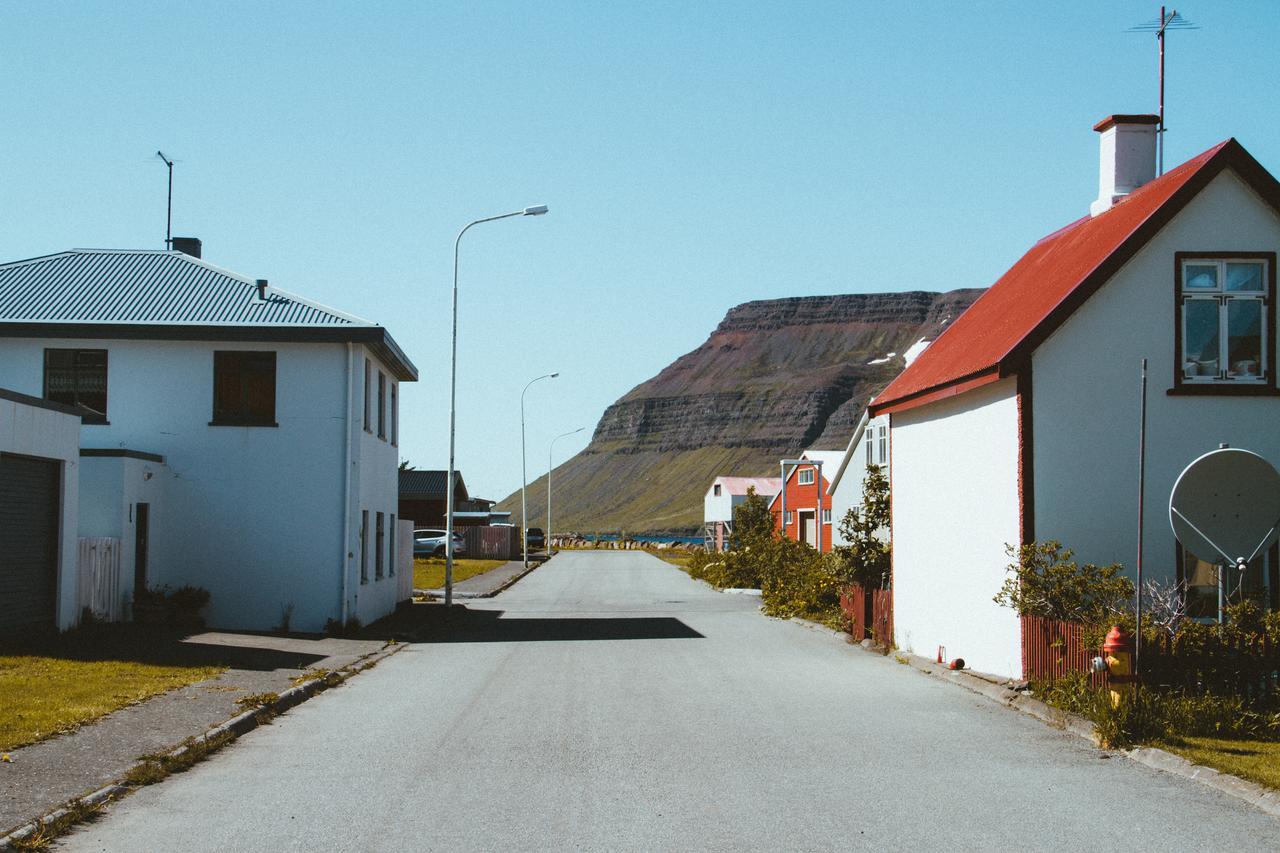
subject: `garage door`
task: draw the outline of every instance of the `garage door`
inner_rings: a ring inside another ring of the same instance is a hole
[[[0,633],[8,633],[35,626],[52,626],[55,622],[57,582],[57,553],[59,518],[60,462],[0,453],[0,603]]]

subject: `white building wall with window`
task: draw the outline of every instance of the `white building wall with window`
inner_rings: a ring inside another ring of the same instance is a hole
[[[1280,468],[1280,399],[1274,396],[1185,396],[1166,393],[1175,383],[1175,254],[1182,252],[1280,252],[1280,218],[1229,170],[1215,177],[1174,219],[1034,352],[1032,367],[1035,538],[1059,540],[1076,551],[1077,560],[1105,564],[1119,561],[1132,570],[1136,560],[1140,360],[1148,358],[1148,393],[1144,576],[1174,580],[1177,547],[1168,520],[1168,499],[1177,476],[1193,459],[1223,443],[1255,451]]]
[[[397,449],[387,440],[363,431],[361,364],[366,348],[344,343],[218,342],[6,338],[0,359],[0,386],[41,397],[45,348],[92,348],[108,350],[108,424],[81,426],[81,445],[87,448],[130,448],[166,457],[164,515],[153,520],[151,577],[155,585],[204,587],[212,594],[205,621],[217,627],[262,629],[280,624],[287,611],[294,630],[321,631],[329,619],[357,616],[366,624],[394,609],[395,579],[388,574],[389,555],[384,555],[384,578],[359,584],[359,511],[384,512],[385,543],[392,543],[390,517],[397,505]],[[276,352],[275,426],[212,426],[214,352],[230,350]],[[391,373],[374,359],[375,373],[381,368],[392,385]],[[351,500],[346,500],[349,449]]]
[[[394,524],[398,507],[398,447],[392,441],[398,441],[398,383],[389,369],[364,347],[356,346],[354,350],[358,365],[368,365],[366,385],[364,368],[357,372],[360,386],[353,423],[356,455],[353,461],[353,476],[359,479],[352,491],[357,497],[355,511],[350,518],[353,529],[354,559],[350,574],[354,581],[349,588],[354,590],[351,612],[365,625],[395,610],[397,595]],[[360,528],[362,524],[362,511],[368,511],[367,569],[361,575]],[[382,516],[383,534],[379,551],[378,514]],[[369,429],[365,429],[363,412],[367,400]]]
[[[831,494],[831,516],[834,541],[836,545],[849,545],[838,528],[850,508],[861,506],[863,489],[868,466],[873,464],[881,467],[885,476],[889,476],[890,453],[889,444],[889,415],[881,415],[861,423],[852,438],[833,484]]]

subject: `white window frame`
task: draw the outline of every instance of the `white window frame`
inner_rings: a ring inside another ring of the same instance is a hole
[[[815,482],[814,473],[815,469],[811,467],[806,467],[799,470],[797,474],[797,483],[800,485],[811,485]]]
[[[823,508],[822,513],[822,523],[826,524],[830,524],[832,521],[832,510],[829,508]]]
[[[789,527],[793,522],[793,511],[789,510],[785,512],[784,526]]]
[[[1256,257],[1223,255],[1215,257],[1181,256],[1178,265],[1179,326],[1176,331],[1183,363],[1176,366],[1181,386],[1266,386],[1271,385],[1270,336],[1274,333],[1269,324],[1271,265],[1268,259]],[[1261,309],[1259,369],[1256,377],[1230,375],[1229,352],[1229,305],[1233,302],[1258,302]],[[1192,375],[1189,366],[1195,362],[1186,351],[1187,341],[1188,306],[1195,302],[1214,302],[1218,307],[1218,354],[1216,375]],[[1227,264],[1257,264],[1262,267],[1261,289],[1256,291],[1233,291],[1225,289]],[[1191,288],[1187,286],[1187,269],[1193,266],[1216,267],[1217,280],[1214,288]]]

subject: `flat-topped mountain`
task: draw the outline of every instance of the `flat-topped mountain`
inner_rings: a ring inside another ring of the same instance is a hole
[[[749,302],[731,309],[707,341],[628,393],[605,411],[588,447],[556,469],[556,530],[586,532],[625,530],[629,532],[692,531],[702,524],[702,497],[714,475],[777,475],[777,460],[807,448],[844,449],[867,402],[904,367],[903,354],[919,340],[932,340],[983,291],[958,290],[945,293],[913,292],[789,298]],[[544,523],[545,477],[529,485],[530,525]],[[518,513],[518,492],[500,504]]]

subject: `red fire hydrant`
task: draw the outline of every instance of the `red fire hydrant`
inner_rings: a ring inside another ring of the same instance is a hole
[[[1106,661],[1109,674],[1110,693],[1113,706],[1118,706],[1123,695],[1132,694],[1136,681],[1132,665],[1133,655],[1133,636],[1119,626],[1113,626],[1104,641],[1103,650],[1106,655]]]

